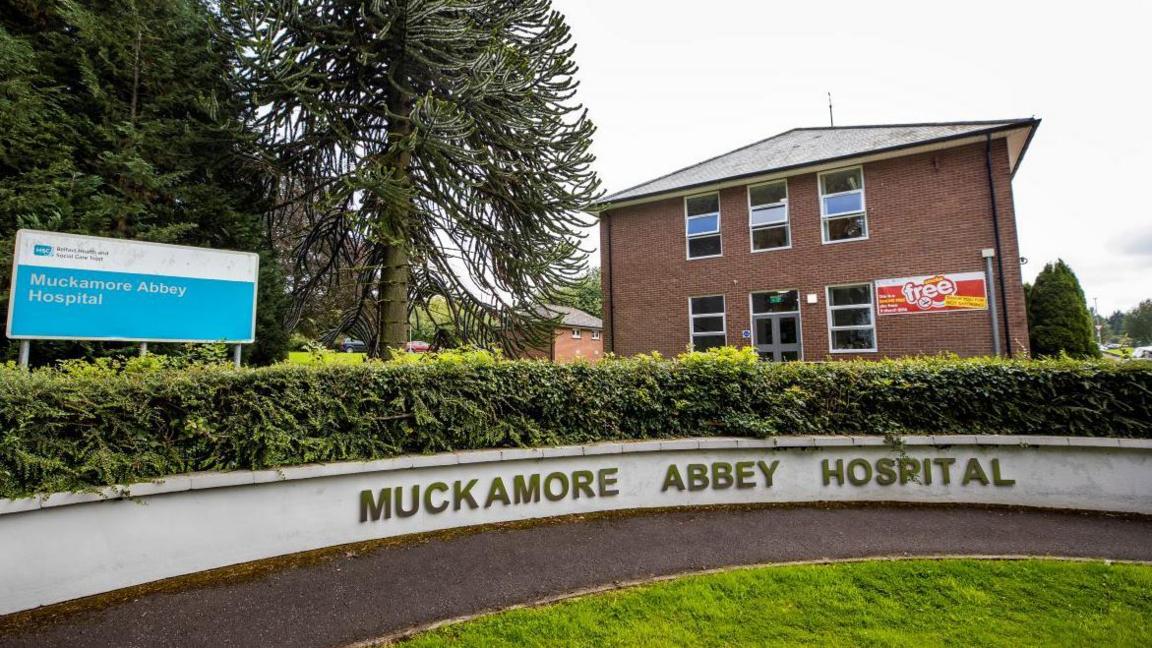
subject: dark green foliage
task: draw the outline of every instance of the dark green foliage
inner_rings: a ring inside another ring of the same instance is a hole
[[[1123,311],[1115,310],[1106,320],[1106,328],[1110,337],[1118,337],[1126,334],[1126,323],[1125,321],[1126,315]],[[1141,304],[1149,303],[1148,309],[1150,316],[1149,318],[1152,322],[1152,300],[1147,300]]]
[[[282,365],[261,369],[196,368],[187,370],[112,371],[96,367],[27,373],[0,369],[0,497],[138,481],[186,471],[248,469],[467,449],[574,444],[611,440],[731,435],[755,436],[811,434],[992,433],[1152,438],[1152,365],[1070,361],[923,360],[779,365],[756,362],[754,354],[699,353],[674,362],[648,358],[565,365],[529,361],[495,362],[482,354],[452,354],[439,358],[404,358],[404,362],[316,367]]]
[[[1152,300],[1144,300],[1124,317],[1124,332],[1139,345],[1146,345],[1152,343]]]
[[[1089,313],[1084,295],[1076,276],[1062,260],[1045,265],[1028,293],[1028,316],[1032,354],[1039,357],[1054,356],[1064,353],[1070,356],[1083,358],[1098,357],[1100,353],[1097,344],[1092,318]]]
[[[578,280],[576,285],[562,290],[555,303],[561,305],[573,307],[597,317],[603,317],[601,277],[601,268],[592,268]]]
[[[265,249],[261,215],[268,202],[269,180],[245,158],[253,137],[245,131],[246,104],[230,82],[234,58],[230,44],[221,37],[216,18],[201,0],[97,0],[89,2],[54,0],[15,0],[0,10],[0,249],[9,257],[16,229],[29,228],[244,250]],[[250,353],[253,359],[274,360],[284,355],[282,282],[271,257],[265,259],[260,292],[257,343]],[[102,354],[100,344],[37,344],[37,359]],[[6,302],[10,263],[0,262],[0,289]]]

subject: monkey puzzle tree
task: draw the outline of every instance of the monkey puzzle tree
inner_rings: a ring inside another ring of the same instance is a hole
[[[309,224],[294,246],[299,274],[291,281],[298,302],[351,267],[357,278],[356,303],[346,311],[340,328],[364,339],[374,356],[406,342],[410,310],[426,310],[433,296],[442,295],[462,341],[517,346],[549,333],[550,323],[537,321],[536,307],[572,285],[584,269],[579,248],[580,228],[588,225],[577,212],[599,192],[589,147],[594,128],[574,98],[576,86],[569,28],[547,0],[302,0],[225,0],[221,5],[242,54],[241,73],[256,108],[269,159],[282,179],[283,208]]]

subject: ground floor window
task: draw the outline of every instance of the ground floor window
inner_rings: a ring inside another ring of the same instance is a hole
[[[875,324],[871,284],[854,284],[856,285],[828,286],[827,291],[828,318],[830,341],[831,352],[863,352],[876,351]]]
[[[798,290],[751,293],[750,297],[753,329],[753,343],[762,359],[770,361],[789,361],[800,360],[802,355]]]
[[[690,326],[691,342],[694,350],[701,351],[711,348],[720,347],[726,345],[726,332],[725,303],[723,295],[716,295],[690,298]]]

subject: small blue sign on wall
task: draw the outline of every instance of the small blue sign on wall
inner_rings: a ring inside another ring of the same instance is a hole
[[[258,254],[28,230],[17,232],[7,334],[12,339],[70,339],[169,342],[206,342],[251,343],[254,339]]]
[[[741,337],[744,339],[751,339],[752,335],[751,330],[742,330]]]

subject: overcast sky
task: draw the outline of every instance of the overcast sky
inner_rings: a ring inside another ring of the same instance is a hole
[[[573,28],[582,83],[579,96],[598,127],[594,148],[605,190],[616,191],[790,128],[828,124],[826,91],[832,91],[837,125],[1039,117],[1043,120],[1013,184],[1025,280],[1032,280],[1047,261],[1063,258],[1077,272],[1089,302],[1098,297],[1100,312],[1129,308],[1152,295],[1152,202],[1140,194],[1152,191],[1152,137],[1149,130],[1152,70],[1152,3],[1100,1],[1091,3],[970,0],[960,5],[919,2],[784,2],[600,0],[553,0]]]

